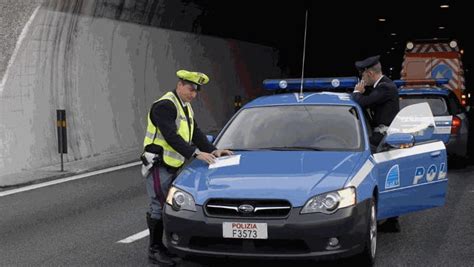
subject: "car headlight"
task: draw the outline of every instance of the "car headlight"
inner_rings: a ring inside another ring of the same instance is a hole
[[[166,203],[170,205],[173,209],[177,211],[182,210],[196,211],[196,207],[195,202],[192,196],[188,193],[182,190],[172,186],[169,190],[168,193],[166,200]]]
[[[339,209],[351,206],[356,204],[356,193],[354,187],[351,187],[340,190],[326,193],[310,198],[307,202],[301,211],[301,214],[314,213],[318,212],[322,213],[329,214],[333,213]]]

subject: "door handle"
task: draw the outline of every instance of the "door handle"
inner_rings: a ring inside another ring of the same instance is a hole
[[[439,151],[434,152],[430,153],[431,157],[437,157],[441,155],[441,152]]]

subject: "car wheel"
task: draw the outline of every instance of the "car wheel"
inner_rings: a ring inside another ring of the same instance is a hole
[[[376,205],[374,199],[371,199],[369,209],[368,227],[363,251],[359,256],[358,254],[359,262],[364,266],[372,266],[375,261],[377,245],[377,214]]]

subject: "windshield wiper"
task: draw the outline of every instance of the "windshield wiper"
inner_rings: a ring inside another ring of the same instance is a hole
[[[284,146],[280,147],[273,147],[259,148],[262,150],[275,150],[282,151],[299,150],[307,150],[316,151],[320,151],[324,150],[324,149],[316,147],[296,146]]]

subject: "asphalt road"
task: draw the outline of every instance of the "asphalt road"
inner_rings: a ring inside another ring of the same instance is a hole
[[[0,197],[0,266],[63,266],[68,265],[85,266],[144,266],[148,265],[146,253],[148,238],[143,238],[128,244],[116,242],[146,229],[145,213],[148,205],[143,179],[139,175],[139,167],[133,167],[112,172],[6,196]],[[474,191],[474,166],[465,169],[449,171],[449,186],[447,206],[404,216],[400,218],[402,233],[379,233],[377,259],[376,266],[474,266]],[[314,262],[298,261],[264,261],[214,260],[200,258],[183,261],[177,266],[255,266],[315,266]],[[329,262],[321,262],[317,266],[353,266],[350,259]]]

